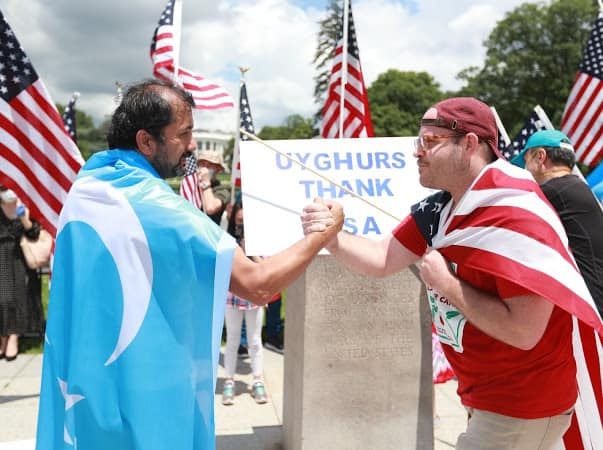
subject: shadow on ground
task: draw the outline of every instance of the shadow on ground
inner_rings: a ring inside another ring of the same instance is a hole
[[[38,398],[40,394],[31,394],[29,395],[0,395],[0,404],[8,403],[14,401],[15,401],[32,398]]]
[[[216,436],[216,450],[238,450],[248,448],[260,448],[264,450],[284,450],[281,443],[282,431],[282,426],[267,426],[265,427],[253,427],[253,433],[240,435],[222,435]]]

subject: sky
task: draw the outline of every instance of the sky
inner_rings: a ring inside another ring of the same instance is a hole
[[[315,70],[312,61],[317,44],[318,21],[326,15],[328,0],[183,0],[182,33],[180,60],[182,66],[222,85],[238,100],[241,66],[251,68],[246,74],[247,91],[255,128],[259,131],[263,125],[282,125],[288,115],[297,114],[310,118],[321,106],[314,103],[313,95]],[[77,108],[93,116],[97,125],[114,110],[115,81],[125,85],[153,75],[149,49],[153,32],[168,0],[0,0],[0,10],[12,28],[54,101],[65,105],[75,90],[80,93]],[[352,5],[364,79],[367,87],[382,73],[390,69],[405,71],[425,71],[431,74],[444,90],[458,89],[462,85],[455,75],[469,66],[482,66],[485,53],[483,43],[499,19],[524,1],[518,0],[481,1],[477,0],[353,0]],[[223,110],[195,112],[195,127],[232,132],[239,126],[235,107]]]

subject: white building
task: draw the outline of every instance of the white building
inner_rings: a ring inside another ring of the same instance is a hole
[[[196,141],[197,149],[202,150],[207,150],[218,151],[223,156],[226,148],[230,139],[234,138],[234,134],[218,130],[193,129],[193,139]]]

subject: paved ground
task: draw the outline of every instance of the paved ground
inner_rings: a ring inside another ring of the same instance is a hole
[[[216,396],[216,420],[217,450],[281,450],[281,437],[283,382],[283,356],[265,349],[265,380],[270,402],[263,405],[257,405],[249,394],[250,368],[247,360],[239,360],[238,374],[236,378],[236,390],[235,405],[227,407],[220,405],[220,395]],[[41,355],[19,355],[18,359],[8,363],[4,360],[0,360],[0,450],[33,450],[34,446],[42,359]],[[465,428],[465,415],[456,395],[456,383],[452,381],[442,385],[436,385],[436,408],[439,418],[435,428],[434,450],[453,450],[457,435]],[[223,380],[223,368],[220,364],[217,391],[221,392]]]

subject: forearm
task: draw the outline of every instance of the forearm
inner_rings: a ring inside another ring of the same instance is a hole
[[[496,339],[523,350],[530,350],[539,342],[546,329],[553,307],[550,302],[537,296],[521,296],[503,300],[495,295],[476,289],[457,277],[452,277],[450,282],[442,294],[465,316],[468,321],[483,332]]]
[[[210,186],[205,189],[201,191],[203,209],[206,214],[211,215],[219,212],[223,205],[223,201],[215,196],[213,188]]]
[[[329,242],[327,249],[335,258],[353,272],[374,277],[385,277],[404,269],[420,258],[408,250],[390,235],[379,241],[375,241],[361,236],[354,235],[344,232],[339,232],[336,239]]]
[[[297,279],[304,271],[316,255],[334,235],[333,231],[313,233],[308,235],[285,250],[275,255],[257,262],[250,261],[240,249],[236,249],[231,279],[230,290],[237,295],[260,305],[268,303],[274,295],[283,290]]]

